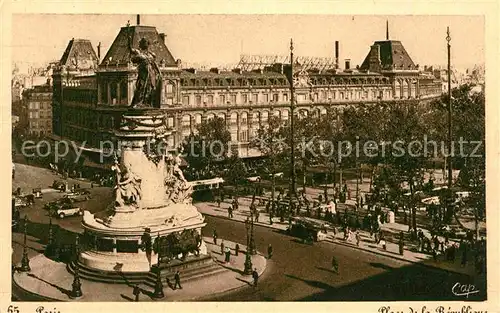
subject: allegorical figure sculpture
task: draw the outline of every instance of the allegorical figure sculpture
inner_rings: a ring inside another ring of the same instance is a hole
[[[180,168],[181,160],[179,155],[168,154],[166,157],[167,171],[165,178],[165,182],[167,197],[169,200],[175,203],[181,203],[189,201],[192,190],[192,186],[187,181],[184,176]]]
[[[124,171],[121,170],[117,160],[115,158],[115,164],[112,168],[116,175],[115,196],[115,203],[118,207],[122,207],[126,205],[137,205],[138,200],[141,198],[141,179],[135,176],[130,170],[126,169],[126,167]]]
[[[134,94],[131,105],[133,108],[142,107],[153,107],[158,108],[160,107],[161,87],[161,73],[155,59],[157,58],[154,53],[149,50],[149,43],[147,39],[143,38],[139,41],[139,49],[132,49],[129,41],[129,47],[131,51],[131,61],[135,64],[137,64],[138,70],[138,75]]]

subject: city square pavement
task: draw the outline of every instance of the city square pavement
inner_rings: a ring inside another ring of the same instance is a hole
[[[394,301],[443,300],[483,300],[486,296],[486,278],[463,274],[461,269],[454,265],[452,271],[440,270],[446,265],[433,263],[428,256],[422,255],[426,260],[416,260],[419,255],[415,255],[415,264],[405,258],[410,252],[406,250],[403,259],[398,255],[396,246],[388,244],[388,251],[384,251],[379,247],[370,247],[371,243],[368,234],[361,234],[364,240],[358,249],[355,244],[331,238],[327,241],[306,245],[296,238],[289,236],[283,231],[289,225],[280,223],[276,217],[272,229],[265,213],[261,213],[260,219],[255,228],[255,242],[258,251],[266,252],[269,244],[273,245],[274,253],[272,259],[266,261],[266,269],[259,281],[258,288],[240,288],[219,294],[213,294],[196,299],[211,301],[283,301],[306,300],[341,301],[373,301],[390,300]],[[203,236],[210,237],[215,228],[220,239],[224,239],[226,245],[230,242],[245,242],[247,234],[243,222],[247,217],[250,198],[241,199],[239,210],[234,212],[234,219],[227,219],[227,203],[219,209],[212,203],[200,203],[196,204],[206,217],[207,226],[203,230]],[[47,239],[47,226],[49,221],[40,201],[32,207],[22,209],[22,216],[26,213],[31,221],[28,234],[28,255],[31,259],[42,253]],[[111,188],[98,187],[91,190],[93,198],[82,205],[95,214],[103,210],[103,204],[111,201]],[[81,216],[52,221],[66,231],[60,237],[64,243],[70,244],[74,242],[74,232],[81,232]],[[474,285],[482,292],[472,295],[467,299],[453,294],[452,289],[457,282]],[[13,232],[13,264],[19,264],[22,256],[22,234]],[[188,281],[183,291],[166,291],[166,300],[182,300],[191,297],[181,298],[181,292],[191,288]],[[118,293],[122,301],[132,299],[132,288],[127,286],[115,287],[124,289]],[[51,175],[50,170],[27,167],[39,176]],[[338,274],[331,271],[332,255],[337,258],[340,270]],[[44,193],[43,202],[61,195],[57,192]],[[67,290],[71,287],[71,281],[66,281],[57,286]],[[84,293],[93,284],[84,280],[82,286]],[[309,194],[322,192],[317,189],[307,188]],[[147,300],[146,296],[141,295],[141,301]],[[176,299],[172,292],[180,296]],[[37,183],[35,176],[32,182]]]
[[[181,284],[183,288],[174,290],[167,286],[167,282],[163,281],[165,298],[157,300],[152,299],[149,295],[153,292],[152,288],[145,285],[138,285],[142,292],[138,301],[180,301],[201,300],[215,296],[222,293],[245,287],[254,288],[251,275],[243,275],[246,246],[239,244],[240,251],[237,257],[235,253],[235,243],[225,239],[223,244],[231,249],[230,263],[225,263],[219,245],[214,245],[211,238],[205,237],[207,248],[214,261],[228,270],[219,273],[183,283],[181,274]],[[20,294],[33,300],[46,301],[71,301],[70,295],[73,275],[68,272],[66,264],[50,260],[42,254],[35,254],[30,260],[31,271],[27,273],[17,272],[13,274],[13,293]],[[73,300],[86,302],[101,301],[134,301],[132,292],[135,285],[123,284],[113,284],[111,289],[109,284],[81,279],[83,296]],[[266,269],[266,258],[259,253],[251,257],[253,267],[261,277]]]

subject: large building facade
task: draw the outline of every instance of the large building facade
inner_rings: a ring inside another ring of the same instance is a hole
[[[23,94],[23,101],[27,110],[26,119],[27,117],[27,130],[28,134],[36,136],[50,136],[52,133],[52,87],[48,81],[46,85],[34,86],[33,88],[25,90]]]
[[[138,69],[130,62],[130,46],[136,49],[141,38],[146,38],[150,43],[149,50],[154,53],[162,75],[161,108],[164,112],[169,126],[177,131],[169,140],[169,146],[178,147],[186,136],[196,131],[196,126],[206,120],[218,116],[225,120],[233,142],[239,142],[241,156],[250,155],[249,142],[258,128],[266,123],[270,115],[275,115],[287,120],[290,115],[290,78],[295,83],[296,114],[323,114],[330,106],[342,110],[345,106],[384,101],[426,101],[441,95],[441,83],[431,74],[420,71],[398,40],[375,41],[361,66],[351,68],[349,59],[345,61],[345,66],[341,69],[338,63],[338,43],[336,43],[336,61],[331,64],[311,61],[293,66],[301,70],[293,75],[287,75],[290,71],[290,64],[270,62],[257,68],[239,67],[229,71],[213,68],[207,71],[183,68],[180,60],[175,60],[165,43],[165,35],[150,26],[135,25],[122,28],[107,53],[99,63],[100,51],[96,54],[88,40],[71,40],[54,74],[53,128],[56,138],[70,139],[85,145],[88,151],[99,152],[103,142],[113,141],[113,132],[120,124],[122,114],[127,111],[133,96]]]

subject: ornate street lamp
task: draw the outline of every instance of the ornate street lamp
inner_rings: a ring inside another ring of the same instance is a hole
[[[83,294],[81,288],[81,284],[79,276],[79,256],[80,250],[79,235],[77,234],[75,239],[75,243],[74,268],[74,279],[72,285],[72,289],[70,295],[71,298],[78,298],[82,296]]]
[[[251,256],[256,254],[256,250],[254,238],[254,217],[253,210],[251,210],[250,221],[250,235],[249,248]]]
[[[23,256],[22,258],[20,271],[23,272],[29,272],[31,269],[29,264],[29,260],[27,250],[27,234],[28,220],[26,215],[24,218],[24,237],[23,252]]]
[[[54,254],[54,239],[52,219],[50,215],[49,216],[49,221],[48,238],[48,242],[47,244],[44,252],[45,256],[49,257],[49,258],[53,256]]]
[[[291,65],[290,88],[291,95],[290,97],[291,101],[290,106],[290,126],[291,136],[290,140],[291,148],[291,162],[290,167],[291,174],[290,197],[291,199],[296,193],[296,189],[295,156],[295,146],[294,137],[295,133],[294,124],[294,119],[295,105],[294,92],[293,65],[293,41],[291,38],[290,43],[290,67]]]
[[[448,63],[447,67],[448,71],[448,146],[449,152],[448,150],[449,155],[448,160],[448,189],[452,190],[451,189],[452,185],[452,105],[451,82],[451,47],[450,43],[451,39],[449,27],[447,27],[447,35],[446,39],[447,43],[447,53]]]
[[[163,290],[163,286],[161,277],[160,260],[160,244],[159,246],[160,240],[160,235],[159,232],[156,241],[156,243],[158,259],[156,266],[156,278],[155,289],[153,294],[152,297],[156,299],[160,299],[165,297],[164,291]]]
[[[245,260],[244,267],[244,274],[246,275],[250,275],[252,272],[252,267],[253,267],[251,259],[250,242],[250,234],[249,236],[250,224],[248,217],[246,221],[245,220],[245,225],[247,233],[247,243]]]

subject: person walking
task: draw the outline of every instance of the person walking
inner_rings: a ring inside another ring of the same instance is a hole
[[[332,271],[333,271],[337,274],[339,274],[339,265],[337,260],[335,256],[333,256],[332,259]]]
[[[180,274],[179,270],[177,270],[174,276],[174,285],[173,289],[175,290],[178,285],[180,290],[181,288],[182,290],[182,287],[180,281]]]
[[[399,254],[402,255],[403,255],[404,249],[404,239],[403,235],[404,236],[402,231],[400,232],[399,241]]]
[[[231,218],[229,219],[233,218],[233,209],[232,205],[229,205],[228,210],[228,218]]]
[[[151,270],[152,254],[152,240],[150,232],[151,231],[150,228],[146,228],[144,233],[141,238],[141,243],[142,241],[143,248],[146,253],[147,260],[148,260],[149,267]]]
[[[268,247],[268,259],[271,259],[273,254],[273,248],[271,244],[269,244]]]
[[[221,202],[221,196],[219,196],[221,195],[217,196],[216,200],[218,207],[219,208],[220,208]]]
[[[357,230],[356,233],[355,237],[356,239],[356,243],[359,248],[360,240],[361,242],[361,238],[359,230]]]
[[[135,284],[133,290],[133,294],[135,298],[134,300],[135,302],[139,302],[140,290],[138,284]]]
[[[218,238],[217,233],[215,228],[213,231],[213,242],[216,246],[217,244],[217,236]]]
[[[231,251],[229,247],[226,247],[225,250],[225,263],[229,263],[230,261],[230,259]]]
[[[240,247],[238,243],[236,243],[235,248],[235,256],[238,256],[239,254]]]
[[[259,222],[259,214],[260,216],[259,209],[258,211],[255,207],[255,222]]]
[[[222,240],[220,246],[221,251],[221,255],[223,255],[225,250],[224,240]]]
[[[256,268],[254,268],[253,272],[252,270],[253,285],[254,287],[258,287],[257,286],[259,275]]]

